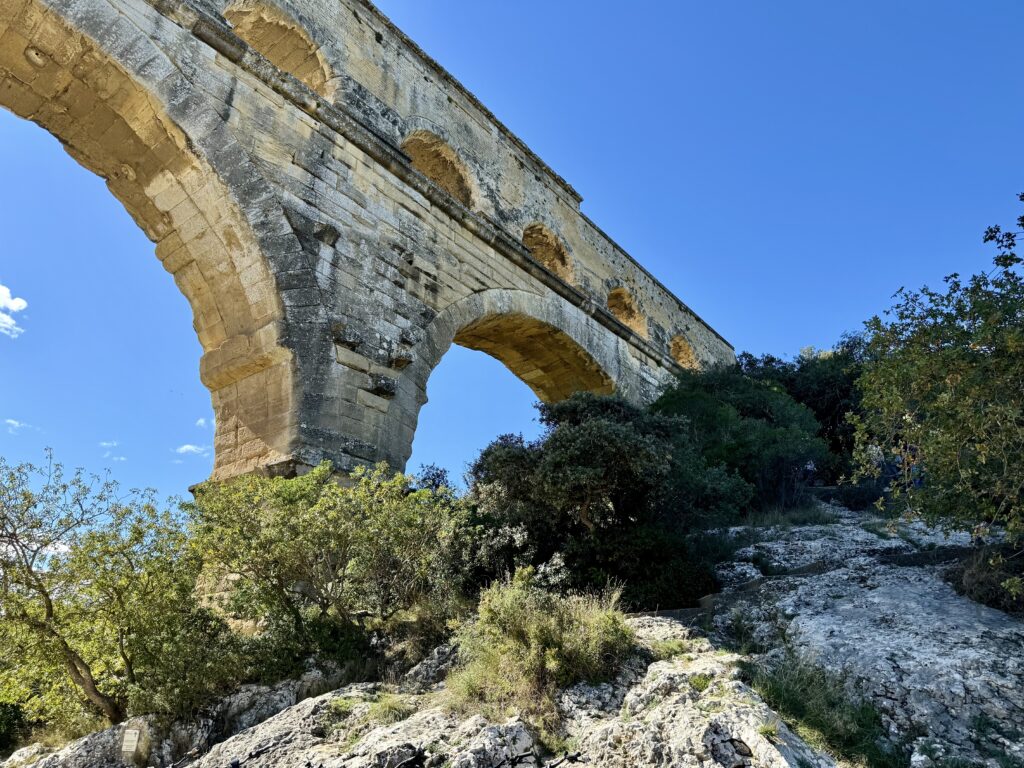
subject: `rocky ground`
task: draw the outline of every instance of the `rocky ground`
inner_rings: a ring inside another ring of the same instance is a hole
[[[952,560],[972,544],[966,533],[946,536],[919,523],[891,523],[836,508],[836,523],[762,531],[763,540],[737,552],[738,562],[722,568],[729,585],[716,599],[715,624],[721,635],[739,630],[770,656],[782,647],[847,676],[851,687],[877,705],[894,740],[911,745],[913,765],[922,767],[959,761],[1024,764],[1024,622],[957,594],[945,578]]]
[[[781,664],[804,657],[845,676],[851,693],[875,703],[894,742],[904,746],[915,768],[962,765],[964,760],[1004,768],[1024,758],[1024,623],[959,595],[943,580],[944,562],[971,544],[965,537],[947,538],[920,525],[901,525],[887,531],[885,522],[836,509],[834,523],[764,529],[721,570],[725,592],[708,600],[704,611],[629,619],[644,648],[612,684],[574,686],[561,694],[563,757],[548,758],[547,765],[575,762],[611,767],[680,766],[736,768],[829,768],[834,758],[809,746],[741,680],[741,660]],[[161,735],[145,721],[136,721],[83,739],[50,756],[29,751],[17,754],[3,766],[94,768],[124,765],[119,750],[126,727],[142,732],[137,764],[207,768],[389,768],[427,766],[470,768],[544,765],[536,735],[518,717],[500,723],[445,709],[442,679],[454,653],[443,647],[395,686],[355,685],[327,692],[331,676],[311,671],[305,681],[271,688],[252,687],[223,702],[206,720]],[[732,535],[754,538],[751,530],[733,529]]]

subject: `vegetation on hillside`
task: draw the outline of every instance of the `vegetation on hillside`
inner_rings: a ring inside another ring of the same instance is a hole
[[[598,683],[613,678],[636,644],[617,607],[618,594],[612,591],[600,596],[577,594],[560,595],[543,588],[531,567],[517,571],[514,576],[494,583],[481,594],[476,616],[459,630],[456,637],[460,650],[460,666],[448,679],[448,700],[455,708],[478,711],[498,720],[519,712],[543,727],[554,727],[556,715],[555,695],[559,689],[583,681]]]
[[[182,717],[240,681],[277,679],[295,672],[310,658],[339,663],[351,677],[380,676],[407,666],[456,630],[464,662],[450,682],[454,706],[477,703],[497,713],[517,709],[549,724],[556,687],[611,676],[632,643],[619,609],[683,608],[716,589],[713,565],[737,545],[719,532],[726,526],[822,518],[806,511],[812,486],[839,484],[829,493],[862,508],[886,493],[907,513],[963,530],[1000,526],[1008,541],[984,551],[963,569],[963,588],[1009,610],[1024,596],[1023,464],[1024,286],[1014,233],[992,228],[985,237],[999,248],[993,271],[964,280],[950,275],[943,290],[901,291],[895,308],[828,352],[807,351],[792,361],[741,354],[737,366],[684,374],[648,409],[616,397],[578,394],[561,403],[539,405],[544,432],[536,441],[505,434],[485,448],[469,470],[467,493],[455,495],[442,472],[428,470],[418,479],[380,467],[361,468],[341,483],[327,463],[295,478],[246,477],[198,487],[193,501],[164,510],[145,494],[121,492],[112,481],[65,473],[58,463],[0,467],[0,748],[40,724],[71,735],[142,712]],[[817,682],[812,669],[801,679],[758,678],[768,697]],[[851,709],[851,755],[875,727]]]
[[[1019,545],[1024,539],[1024,390],[1024,278],[1016,248],[1017,232],[991,227],[984,240],[995,244],[998,252],[992,270],[964,279],[955,274],[946,277],[943,289],[900,290],[896,305],[883,316],[869,320],[866,361],[859,385],[864,397],[861,413],[855,417],[857,454],[862,473],[889,478],[891,495],[906,512],[952,528],[983,531],[991,525],[1000,525],[1014,550],[1008,557],[1023,560]],[[1024,578],[1019,571],[1004,578],[1003,586],[1015,595],[1024,594]],[[1018,229],[1024,229],[1023,215],[1017,220]],[[996,553],[996,567],[1005,556]]]

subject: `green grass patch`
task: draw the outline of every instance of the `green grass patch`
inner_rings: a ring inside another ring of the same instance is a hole
[[[815,749],[828,752],[836,757],[869,768],[906,768],[908,761],[900,748],[889,743],[879,712],[869,702],[852,697],[847,691],[844,678],[827,671],[817,664],[789,653],[784,661],[772,668],[749,664],[745,669],[745,676],[750,684],[802,739]]]
[[[416,712],[416,708],[407,697],[389,693],[380,695],[376,700],[371,703],[367,713],[367,719],[372,722],[384,725],[396,723],[406,719]]]
[[[340,724],[347,720],[352,714],[357,704],[361,703],[361,700],[350,697],[340,697],[331,700],[328,705],[327,710],[327,715],[328,719],[331,724]]]
[[[690,649],[690,644],[687,640],[675,638],[667,640],[657,641],[651,644],[651,649],[654,656],[657,660],[669,660],[688,653]]]
[[[580,682],[598,682],[611,679],[636,647],[634,637],[617,606],[618,594],[562,596],[550,593],[538,586],[532,568],[518,571],[512,579],[492,585],[481,596],[477,619],[457,632],[461,665],[447,677],[448,704],[459,711],[476,710],[495,720],[518,712],[542,730],[557,725],[556,690]]]
[[[707,690],[710,686],[712,681],[712,676],[705,674],[697,674],[689,678],[689,684],[696,692],[701,693]]]

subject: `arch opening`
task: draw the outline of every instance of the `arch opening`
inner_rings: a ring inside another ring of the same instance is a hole
[[[291,426],[289,353],[278,345],[277,325],[283,313],[269,266],[248,222],[217,175],[167,113],[157,95],[42,2],[30,0],[28,7],[0,4],[0,28],[8,28],[0,45],[0,107],[33,122],[57,138],[76,162],[99,176],[156,247],[156,254],[192,307],[194,329],[204,352],[199,375],[210,392],[216,420],[214,477],[238,474],[286,457]],[[152,44],[140,36],[139,45]]]
[[[432,320],[408,351],[410,360],[397,383],[395,395],[381,425],[380,457],[396,467],[403,467],[411,451],[421,407],[427,402],[428,381],[452,344],[485,353],[499,362],[543,402],[557,402],[580,390],[609,395],[619,389],[615,376],[621,372],[621,348],[617,343],[608,345],[606,331],[587,315],[556,296],[542,296],[521,290],[492,289],[467,296],[449,305]]]
[[[332,82],[331,70],[319,48],[300,25],[276,7],[263,3],[245,1],[232,4],[223,14],[232,26],[236,34],[277,68],[292,75],[312,90],[325,98],[330,98],[329,88]]]
[[[432,372],[428,385],[428,400],[419,412],[407,471],[418,471],[422,466],[431,464],[447,469],[450,480],[460,485],[467,467],[477,458],[481,450],[503,434],[521,434],[527,440],[535,439],[543,432],[536,412],[537,395],[497,359],[485,353],[453,344]]]
[[[614,391],[614,382],[580,346],[564,332],[525,314],[511,313],[487,315],[463,327],[454,337],[455,344],[484,352],[500,361],[544,402],[555,402],[566,398],[578,391],[608,394]]]
[[[607,308],[619,321],[643,338],[648,338],[647,320],[640,311],[632,294],[625,287],[618,287],[609,292],[607,300]]]
[[[539,223],[530,224],[524,231],[522,242],[536,260],[565,282],[571,283],[573,276],[572,262],[567,249],[559,237],[544,225]]]
[[[427,131],[415,131],[403,142],[402,149],[409,157],[417,170],[469,209],[473,207],[473,197],[471,179],[467,168],[454,149],[438,136]]]
[[[671,339],[670,344],[670,353],[675,362],[683,368],[691,370],[699,370],[701,366],[693,347],[689,342],[682,334],[678,334]]]

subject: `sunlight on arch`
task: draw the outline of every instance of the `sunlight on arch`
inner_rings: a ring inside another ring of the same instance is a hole
[[[330,98],[329,87],[332,81],[330,69],[322,53],[298,23],[279,9],[266,3],[244,0],[231,4],[223,15],[232,25],[236,34],[274,65],[283,71],[291,74],[321,96]]]
[[[608,295],[607,306],[610,312],[621,322],[643,338],[648,338],[647,320],[640,311],[632,294],[624,286],[613,289]]]
[[[568,334],[527,314],[506,311],[485,314],[462,327],[454,336],[454,342],[431,372],[427,384],[427,403],[421,408],[413,445],[413,455],[406,468],[416,472],[421,465],[433,463],[448,469],[452,480],[460,480],[467,466],[487,444],[503,433],[523,433],[528,439],[541,433],[535,408],[536,401],[558,402],[581,390],[607,395],[614,391],[614,382]]]
[[[572,284],[573,272],[571,260],[565,245],[556,234],[542,224],[536,222],[526,227],[523,234],[522,242],[536,260],[564,281]]]
[[[0,399],[0,422],[11,417],[25,425],[20,431],[0,431],[0,454],[11,462],[42,461],[46,447],[54,448],[55,460],[96,473],[109,469],[124,487],[155,487],[160,496],[186,493],[188,486],[207,477],[212,469],[212,414],[209,394],[196,373],[202,349],[193,330],[191,307],[153,254],[153,246],[99,177],[79,165],[47,131],[0,108],[0,229],[4,234],[0,279],[30,302],[21,319],[26,331],[15,341],[0,335],[0,357],[6,370],[22,372],[5,378]]]
[[[402,143],[402,150],[408,155],[416,169],[466,207],[472,209],[473,203],[472,182],[467,168],[454,149],[437,136],[427,131],[415,131]]]
[[[683,335],[679,334],[672,338],[670,344],[670,353],[675,362],[683,368],[691,370],[699,370],[701,366],[693,347]]]

